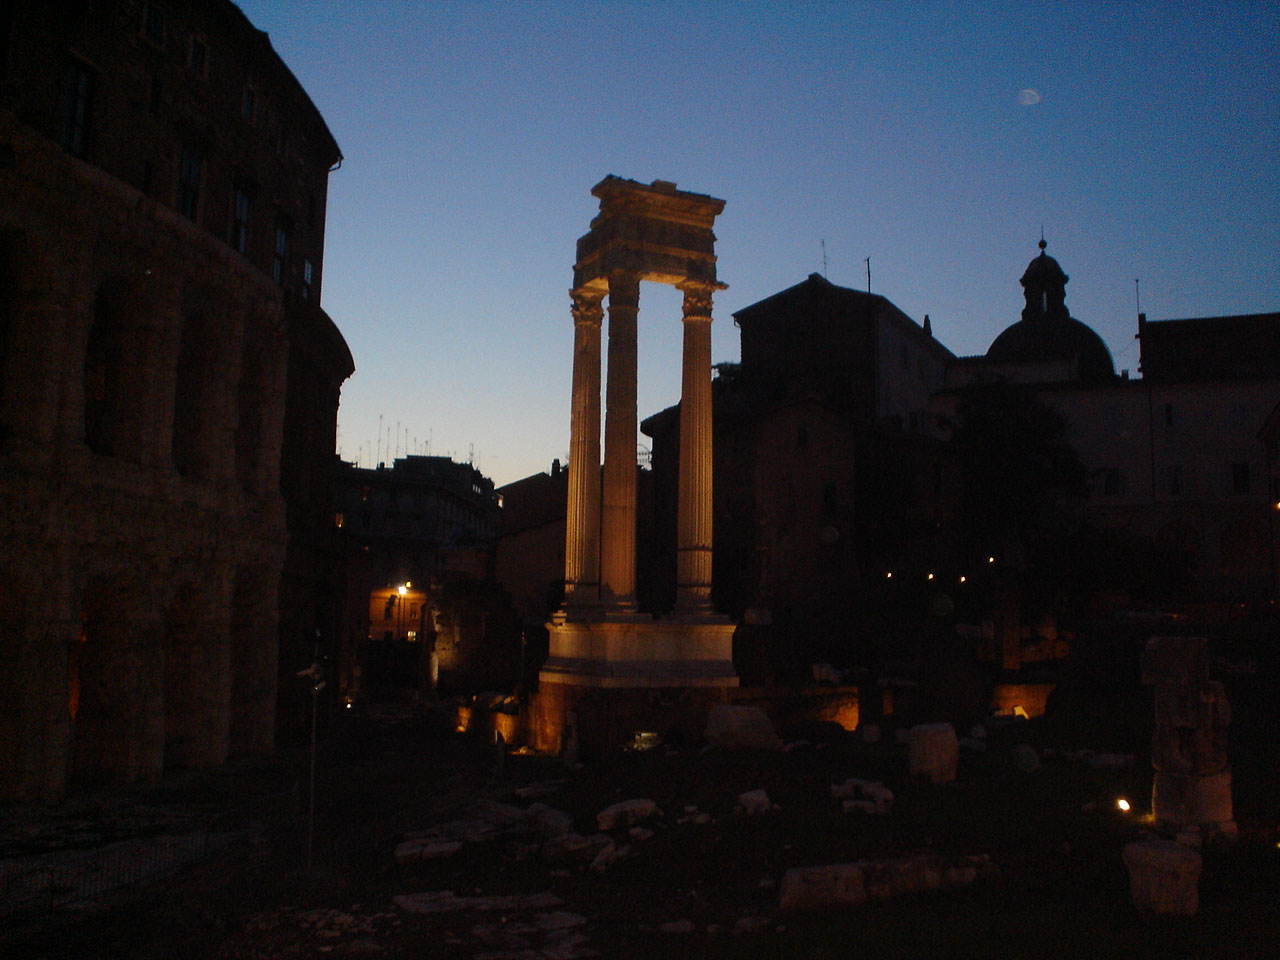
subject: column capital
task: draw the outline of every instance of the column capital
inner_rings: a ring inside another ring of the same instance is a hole
[[[711,282],[691,281],[684,281],[676,285],[683,292],[683,318],[686,322],[692,320],[703,319],[710,321],[712,314],[712,302],[715,289],[723,289],[723,285]]]
[[[603,314],[603,302],[605,291],[592,288],[578,288],[569,290],[572,302],[571,311],[575,324],[582,323],[590,323],[598,325],[602,322]]]

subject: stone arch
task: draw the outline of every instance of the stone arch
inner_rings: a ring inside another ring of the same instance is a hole
[[[16,234],[8,230],[0,234],[0,412],[5,411],[8,397],[10,376],[8,368],[13,352],[11,342],[16,326],[14,317],[17,309],[18,293],[18,263]],[[4,421],[0,419],[0,431],[5,431]],[[4,433],[0,432],[0,441]]]
[[[1155,538],[1154,574],[1158,589],[1165,593],[1175,593],[1185,591],[1195,584],[1200,573],[1202,549],[1201,535],[1195,526],[1184,520],[1172,520],[1160,527]]]
[[[47,444],[57,415],[54,371],[65,353],[61,332],[64,326],[53,312],[57,295],[45,280],[58,272],[42,249],[32,247],[26,230],[0,229],[0,442],[11,436],[23,436]]]
[[[230,699],[230,668],[226,620],[218,621],[208,588],[187,581],[176,590],[166,612],[164,639],[164,703],[165,733],[164,764],[166,770],[189,769],[216,766],[226,758],[228,746]]]
[[[97,291],[85,349],[83,373],[83,417],[85,441],[93,453],[137,460],[144,446],[146,404],[145,347],[142,322],[148,303],[142,283],[115,276],[103,282]]]
[[[229,752],[233,755],[260,753],[272,750],[274,741],[278,647],[277,624],[278,573],[265,564],[244,564],[236,570],[230,610],[230,678]]]
[[[68,723],[65,685],[67,650],[39,599],[38,576],[28,571],[9,568],[0,570],[0,797],[11,799],[38,799],[55,797],[62,791]]]
[[[187,314],[183,325],[175,381],[171,453],[174,466],[180,475],[192,478],[205,478],[209,476],[212,462],[209,449],[212,431],[208,418],[214,413],[209,356],[211,350],[210,325],[203,314]]]
[[[1269,552],[1267,536],[1267,525],[1260,519],[1253,522],[1238,520],[1228,523],[1222,528],[1219,539],[1219,566],[1220,574],[1227,585],[1239,587],[1265,586],[1268,577],[1269,563]]]
[[[235,436],[235,457],[236,475],[242,489],[249,493],[259,492],[262,455],[263,451],[264,405],[266,401],[266,372],[263,354],[268,345],[263,335],[247,331],[244,340],[236,394],[237,410],[237,422]]]
[[[72,723],[70,783],[75,788],[158,780],[162,770],[164,735],[163,670],[157,636],[159,626],[151,598],[141,579],[122,574],[91,578],[81,595],[79,635],[73,640],[68,673],[68,707]]]

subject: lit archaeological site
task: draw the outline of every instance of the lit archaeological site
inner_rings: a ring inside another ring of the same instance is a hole
[[[0,946],[9,957],[435,958],[1264,957],[1280,938],[1280,815],[1275,738],[1280,667],[1280,191],[1273,176],[1280,13],[1228,3],[1191,25],[1165,11],[980,2],[967,14],[855,4],[789,10],[714,4],[312,4],[294,0],[18,0],[0,10]]]

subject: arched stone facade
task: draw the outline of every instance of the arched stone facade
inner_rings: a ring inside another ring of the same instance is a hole
[[[0,798],[51,799],[71,789],[154,781],[166,771],[214,766],[232,755],[270,750],[275,740],[281,580],[287,549],[312,559],[312,542],[297,546],[302,527],[332,521],[332,503],[293,504],[283,490],[290,470],[326,470],[331,463],[338,388],[352,368],[350,353],[318,302],[326,174],[341,155],[314,108],[260,33],[226,0],[202,0],[171,9],[164,42],[180,44],[196,33],[222,56],[204,78],[188,77],[177,59],[150,58],[135,19],[137,5],[81,5],[66,17],[37,3],[15,7],[0,84],[0,138],[12,155],[0,171]],[[219,198],[230,172],[255,178],[258,204],[298,210],[292,257],[275,267],[268,245],[273,220],[254,218],[246,245],[233,242]],[[76,150],[64,145],[40,89],[58,89],[68,62],[94,63],[96,90],[88,139]],[[185,132],[196,122],[221,133],[202,153],[199,204],[192,207],[160,182],[175,170]],[[240,71],[252,72],[276,105],[288,152],[280,155],[265,119],[240,125],[236,100],[221,97]],[[175,98],[143,120],[127,107],[136,66],[151,63]],[[291,466],[281,463],[286,421],[305,427],[310,442]],[[287,410],[290,379],[325,382],[303,405]]]

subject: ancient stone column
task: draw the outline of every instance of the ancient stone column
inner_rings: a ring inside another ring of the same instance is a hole
[[[565,607],[596,601],[599,596],[600,529],[600,414],[602,290],[571,290],[575,335],[574,348],[565,561]]]
[[[616,608],[634,607],[637,485],[636,444],[637,418],[637,325],[639,278],[635,273],[616,271],[609,276],[608,380],[606,388],[606,409],[601,546],[601,600]]]
[[[1210,655],[1206,638],[1178,636],[1150,638],[1141,656],[1142,683],[1155,686],[1155,722],[1151,756],[1154,768],[1152,812],[1156,822],[1208,839],[1234,840],[1237,830],[1232,811],[1231,771],[1226,752],[1226,728],[1232,719],[1223,683],[1209,680]]]
[[[712,454],[711,340],[712,286],[687,282],[679,285],[683,292],[683,349],[677,528],[677,564],[678,606],[686,611],[709,608],[712,577]]]

